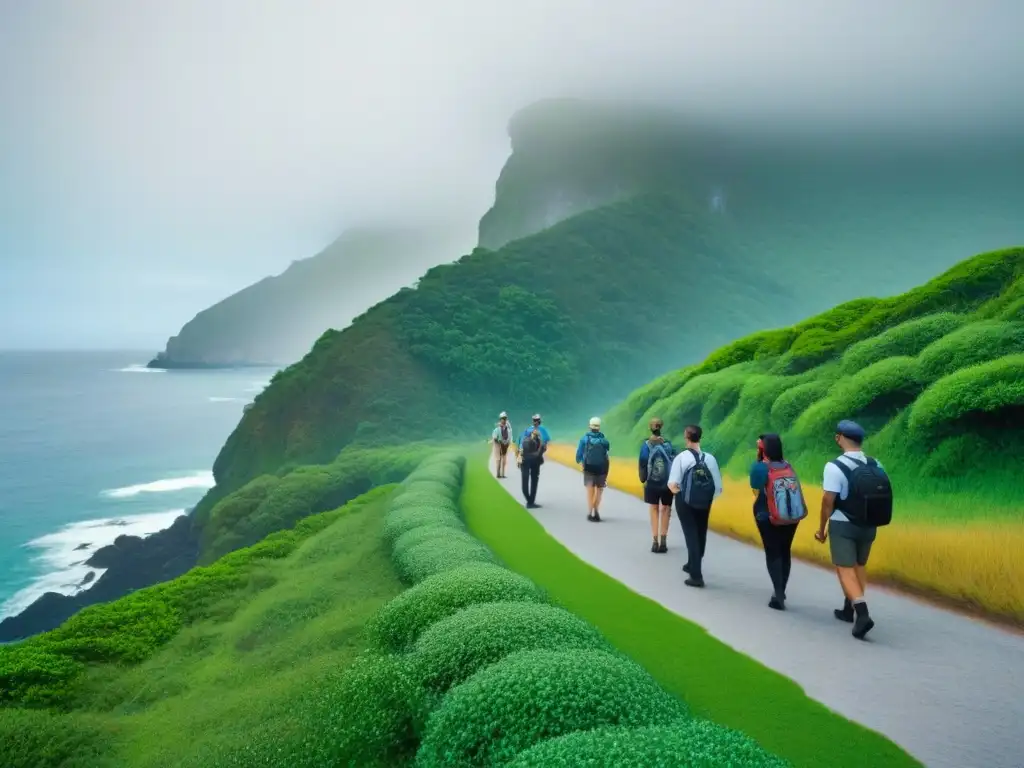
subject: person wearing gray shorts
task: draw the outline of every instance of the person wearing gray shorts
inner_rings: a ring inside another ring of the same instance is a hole
[[[831,519],[828,524],[828,537],[832,564],[838,568],[847,568],[866,567],[872,546],[876,536],[877,529],[859,526],[849,522]]]

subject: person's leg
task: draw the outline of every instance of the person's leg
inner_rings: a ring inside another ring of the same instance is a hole
[[[710,512],[710,508],[706,510],[694,510],[695,518],[698,527],[699,545],[700,558],[703,559],[705,555]]]
[[[536,499],[539,482],[540,462],[535,462],[531,464],[530,474],[531,488],[531,503],[536,505]]]
[[[782,599],[786,600],[786,591],[791,571],[792,560],[791,551],[792,545],[799,523],[794,525],[784,526],[780,529],[782,548],[781,554],[782,564]]]
[[[649,510],[649,515],[652,538],[657,541],[660,534],[659,513],[660,508],[658,504],[648,504]]]
[[[595,484],[593,490],[593,500],[592,507],[596,515],[599,512],[603,496],[603,492],[606,485],[606,476],[598,476],[595,480]]]
[[[526,462],[522,462],[520,466],[522,482],[522,494],[528,505],[531,501],[529,480],[530,476],[530,465]]]
[[[695,516],[699,513],[686,505],[682,504],[676,509],[682,527],[688,555],[688,560],[684,570],[690,575],[685,584],[692,586],[703,586],[703,580],[701,566],[700,536],[698,520]]]
[[[784,603],[783,593],[784,589],[783,584],[782,545],[780,539],[780,532],[777,526],[772,525],[770,521],[764,520],[756,520],[756,525],[761,538],[765,555],[766,567],[773,586],[773,595],[769,603],[770,607],[781,610]]]
[[[667,553],[667,538],[671,517],[671,509],[673,498],[671,491],[666,489],[661,495],[659,502],[659,530],[660,540],[658,553]]]

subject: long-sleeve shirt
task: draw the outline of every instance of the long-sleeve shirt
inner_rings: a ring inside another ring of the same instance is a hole
[[[542,449],[544,449],[550,440],[550,436],[544,425],[539,425],[537,428],[540,434],[542,443]],[[521,451],[523,442],[533,431],[534,427],[530,426],[521,434],[517,443],[518,447]]]
[[[604,441],[608,447],[610,452],[610,445],[602,432],[598,432],[590,431],[581,437],[578,444],[576,454],[576,464],[582,464],[585,456],[588,441]]]

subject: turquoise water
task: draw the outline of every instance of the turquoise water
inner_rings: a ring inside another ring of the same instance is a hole
[[[220,447],[241,416],[242,409],[267,383],[274,370],[153,372],[143,368],[147,355],[133,352],[63,353],[0,352],[0,618],[18,612],[47,590],[71,593],[90,569],[81,565],[91,552],[123,533],[146,534],[167,526],[179,513],[196,503],[213,483],[210,468]]]

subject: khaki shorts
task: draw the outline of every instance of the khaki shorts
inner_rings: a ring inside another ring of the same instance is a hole
[[[829,520],[829,538],[831,557],[833,566],[851,568],[858,565],[863,566],[867,564],[870,552],[878,530],[874,527],[862,527],[846,521]]]
[[[607,483],[607,473],[603,474],[595,474],[587,472],[583,472],[583,483],[585,487],[590,487],[605,488]]]

